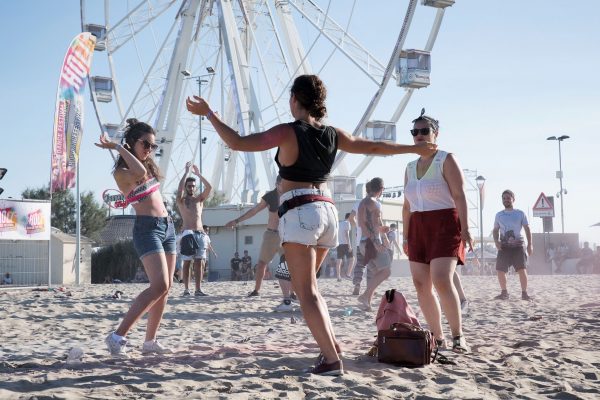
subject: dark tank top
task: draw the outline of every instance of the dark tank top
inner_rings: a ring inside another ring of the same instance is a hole
[[[305,182],[322,183],[327,181],[336,156],[338,145],[338,140],[337,133],[333,127],[327,126],[316,128],[309,124],[300,120],[290,123],[294,130],[297,140],[298,146],[298,157],[295,163],[290,166],[282,166],[279,161],[279,148],[275,157],[275,161],[279,168],[279,173],[282,178],[290,181],[299,182]]]
[[[276,188],[273,190],[268,192],[261,198],[267,203],[269,211],[270,212],[277,212],[277,211],[279,207],[279,195]]]

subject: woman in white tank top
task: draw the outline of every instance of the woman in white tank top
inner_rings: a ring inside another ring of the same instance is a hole
[[[409,259],[411,271],[421,309],[438,345],[445,346],[445,340],[442,326],[440,304],[449,323],[453,339],[453,350],[457,352],[468,352],[469,350],[462,332],[462,321],[459,297],[453,278],[457,264],[464,264],[465,244],[472,250],[472,239],[468,230],[467,204],[463,186],[463,178],[461,170],[452,154],[439,150],[433,156],[420,158],[407,165],[405,177],[405,196],[403,210],[403,248]],[[436,142],[438,134],[438,121],[425,115],[423,109],[419,118],[413,120],[414,126],[411,132],[414,138],[415,144],[425,141]],[[439,296],[439,303],[433,291],[434,286]]]

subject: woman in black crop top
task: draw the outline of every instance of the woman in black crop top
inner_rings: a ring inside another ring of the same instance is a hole
[[[337,245],[337,212],[331,199],[326,198],[326,181],[331,171],[338,149],[351,153],[385,155],[412,153],[428,156],[436,152],[436,145],[431,143],[408,145],[374,141],[354,136],[341,129],[323,125],[320,121],[326,114],[325,100],[327,92],[322,81],[315,75],[303,75],[296,78],[291,88],[290,111],[296,122],[277,125],[263,132],[245,136],[241,136],[233,129],[225,124],[211,109],[205,100],[196,96],[187,99],[187,108],[192,114],[206,116],[222,139],[233,150],[251,152],[265,151],[277,147],[276,161],[282,179],[282,191],[280,213],[280,234],[294,290],[298,296],[304,317],[321,351],[312,373],[327,375],[339,375],[343,373],[343,366],[340,357],[341,349],[336,340],[325,301],[320,294],[317,286],[316,273],[325,259],[330,248]]]

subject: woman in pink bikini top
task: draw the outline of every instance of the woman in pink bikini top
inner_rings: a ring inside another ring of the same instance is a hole
[[[162,196],[159,190],[161,177],[159,170],[152,157],[152,153],[156,150],[155,133],[152,127],[135,119],[128,119],[123,145],[111,142],[106,135],[100,136],[100,143],[95,144],[101,148],[115,150],[120,153],[112,173],[121,192],[126,193],[126,204],[134,207],[136,218],[133,233],[133,244],[141,260],[151,285],[137,297],[116,331],[110,334],[105,341],[110,352],[114,356],[127,357],[126,347],[127,341],[125,337],[133,325],[147,310],[148,314],[146,336],[142,349],[142,354],[170,352],[168,348],[161,345],[155,338],[163,315],[175,267],[176,254],[175,229],[164,205]]]

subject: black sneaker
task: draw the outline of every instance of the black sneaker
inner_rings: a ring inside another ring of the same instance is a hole
[[[207,296],[209,295],[205,293],[200,290],[196,290],[195,292],[195,296]]]
[[[319,375],[328,376],[339,376],[344,374],[343,365],[342,360],[339,360],[332,363],[326,364],[324,357],[320,356],[317,361],[315,366],[309,370],[310,373]]]
[[[493,299],[498,300],[507,300],[509,299],[509,295],[508,292],[504,291],[502,291],[500,295],[497,296]]]
[[[247,297],[255,297],[259,296],[259,292],[255,290],[253,290],[253,291],[249,293]]]

